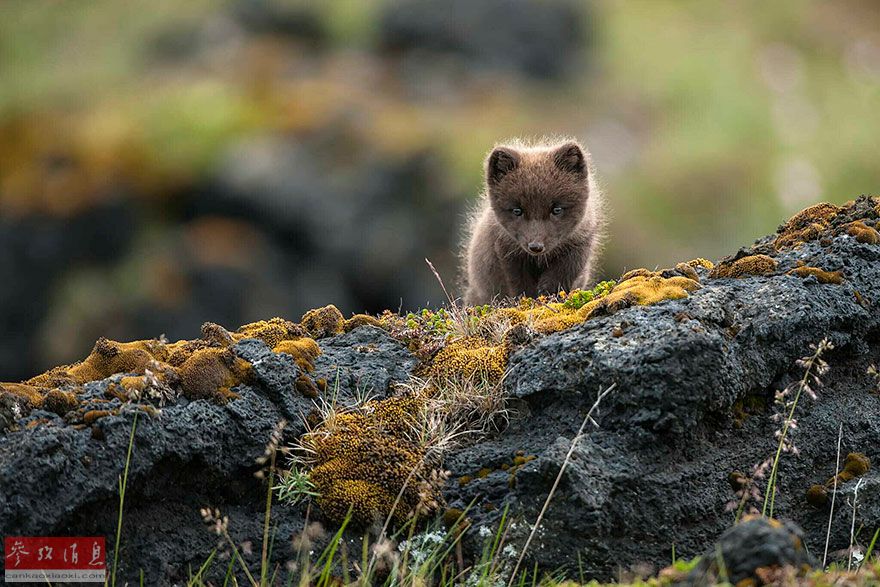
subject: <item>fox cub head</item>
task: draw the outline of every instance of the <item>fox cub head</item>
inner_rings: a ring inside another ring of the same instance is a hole
[[[525,147],[498,146],[492,151],[486,162],[486,183],[489,202],[500,225],[524,252],[536,256],[550,254],[575,233],[588,210],[587,203],[590,196],[589,165],[584,149],[573,140],[553,146]]]

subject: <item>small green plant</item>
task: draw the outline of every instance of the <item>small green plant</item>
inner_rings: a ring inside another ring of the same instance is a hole
[[[132,424],[123,475],[119,478],[119,487],[120,491],[119,500],[119,506],[116,535],[115,539],[113,565],[111,580],[111,585],[115,587],[116,583],[116,575],[118,564],[118,557],[123,517],[123,509],[127,484],[128,474],[132,451],[134,443],[134,438],[137,425],[137,418],[138,412],[135,412]]]
[[[273,488],[277,493],[279,501],[289,505],[295,505],[306,499],[319,496],[309,478],[308,472],[294,464],[286,471],[281,472],[279,476],[277,485]]]
[[[821,376],[828,372],[829,366],[821,357],[826,351],[833,350],[834,346],[826,337],[816,345],[810,345],[813,350],[812,355],[799,359],[796,364],[805,370],[802,378],[776,394],[775,403],[783,410],[775,415],[779,419],[784,418],[781,428],[776,432],[776,436],[779,440],[764,496],[764,502],[761,516],[772,517],[774,508],[777,485],[778,465],[783,452],[789,452],[797,456],[798,450],[788,436],[789,431],[797,427],[797,421],[794,416],[800,397],[804,392],[815,400],[816,396],[814,389],[821,386]]]
[[[436,335],[445,335],[451,333],[455,327],[454,322],[448,311],[443,308],[432,310],[425,308],[416,313],[411,312],[407,314],[405,318],[407,327],[411,329],[422,329],[429,333]]]
[[[575,290],[570,292],[563,303],[565,307],[577,310],[590,302],[603,297],[609,293],[618,284],[612,280],[599,282],[594,288],[587,290]]]

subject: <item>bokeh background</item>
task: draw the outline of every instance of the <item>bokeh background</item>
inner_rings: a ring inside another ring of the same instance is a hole
[[[335,0],[331,1],[5,0],[0,4],[0,380],[16,380],[87,354],[97,336],[193,338],[206,319],[230,326],[277,315],[298,319],[307,308],[334,303],[345,313],[437,305],[445,298],[424,260],[429,257],[454,292],[462,221],[480,189],[483,156],[495,141],[511,136],[561,133],[581,137],[592,149],[613,216],[602,272],[611,278],[627,268],[661,266],[697,256],[717,258],[770,231],[789,214],[820,199],[839,202],[880,188],[880,3],[872,0],[693,0],[576,1],[572,0]]]

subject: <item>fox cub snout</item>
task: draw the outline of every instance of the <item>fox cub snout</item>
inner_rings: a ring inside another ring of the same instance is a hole
[[[465,302],[469,305],[488,303],[499,297],[536,296],[585,286],[589,282],[598,251],[602,224],[602,200],[596,184],[589,153],[577,141],[568,140],[555,143],[524,144],[519,142],[495,147],[486,160],[485,189],[481,203],[470,225],[470,235],[465,262],[467,284]]]

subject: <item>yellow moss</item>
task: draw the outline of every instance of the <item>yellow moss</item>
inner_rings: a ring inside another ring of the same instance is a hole
[[[748,276],[754,276],[769,275],[776,271],[778,264],[776,260],[766,255],[753,255],[751,256],[743,257],[732,262],[727,262],[717,265],[710,275],[713,278],[740,278]]]
[[[714,269],[715,265],[710,261],[704,258],[697,258],[687,262],[687,266],[688,265],[694,268],[701,267],[710,270]]]
[[[329,305],[321,308],[310,310],[303,315],[301,322],[302,327],[312,338],[322,338],[342,333],[345,320],[339,310],[333,305]]]
[[[333,521],[340,523],[347,517],[350,508],[352,521],[362,525],[381,524],[384,518],[394,505],[395,497],[378,484],[363,480],[342,478],[346,472],[326,469],[319,467],[312,471],[310,478],[320,493],[316,501],[324,515]],[[405,519],[403,514],[395,514],[394,519],[398,521]],[[326,483],[322,480],[326,477],[333,478],[332,482]]]
[[[429,372],[430,376],[438,380],[476,380],[497,383],[502,379],[506,368],[508,351],[505,345],[492,344],[482,339],[474,337],[467,337],[449,342],[446,346],[437,353]]]
[[[415,510],[426,505],[425,498],[436,503],[439,498],[425,481],[424,450],[412,439],[410,435],[425,401],[417,396],[402,396],[368,403],[356,412],[339,414],[304,437],[303,441],[313,452],[316,463],[308,476],[319,494],[317,502],[323,513],[333,521],[340,522],[351,508],[354,522],[367,525],[387,517],[396,498],[401,493],[401,499],[392,517],[401,523]]]
[[[285,353],[291,356],[299,367],[306,372],[312,372],[314,368],[314,360],[321,354],[321,350],[314,339],[306,337],[303,337],[294,339],[281,341],[272,350],[277,353]]]
[[[536,457],[535,455],[531,455],[527,456],[518,455],[513,458],[513,466],[521,466],[535,459]]]
[[[305,375],[300,375],[295,382],[295,387],[299,393],[306,397],[313,398],[317,398],[319,395],[319,391],[312,379]]]
[[[58,395],[88,382],[101,380],[116,374],[131,374],[108,386],[108,393],[124,402],[133,396],[128,392],[143,392],[149,383],[143,375],[147,369],[166,385],[180,388],[188,399],[211,398],[222,402],[238,396],[230,391],[235,386],[252,381],[251,364],[235,356],[230,347],[234,342],[247,338],[261,339],[280,352],[289,352],[305,372],[312,369],[312,362],[321,352],[314,340],[303,337],[303,329],[295,323],[279,318],[247,324],[232,333],[209,321],[202,326],[202,338],[168,343],[156,339],[127,342],[117,342],[100,337],[89,355],[78,363],[53,368],[22,383],[0,383],[0,393],[7,393],[25,400],[31,408],[40,407],[49,396],[53,411],[59,412],[68,411],[74,395]],[[307,392],[315,392],[313,382]]]
[[[792,247],[817,238],[823,234],[828,228],[831,221],[842,209],[829,203],[820,203],[803,210],[789,219],[779,232],[774,244],[776,250]]]
[[[283,341],[294,340],[300,338],[305,334],[302,327],[293,322],[277,317],[268,320],[250,323],[242,326],[232,334],[232,338],[236,341],[249,338],[253,338],[263,340],[271,349],[277,346]]]
[[[850,453],[845,457],[844,467],[837,475],[833,476],[826,481],[826,487],[833,487],[835,483],[841,484],[862,476],[870,469],[870,459],[863,453]]]
[[[167,359],[167,350],[163,344],[156,340],[145,340],[123,343],[112,341],[102,337],[97,341],[91,354],[81,363],[72,367],[69,372],[78,384],[105,378],[117,373],[134,373],[143,374],[145,369],[155,360],[163,361]]]
[[[473,477],[469,475],[464,475],[458,479],[459,486],[463,487],[473,481]]]
[[[675,265],[675,270],[683,276],[696,282],[700,282],[699,276],[696,271],[695,268],[687,263],[679,263]]]
[[[470,526],[470,522],[466,516],[463,510],[456,508],[448,508],[443,514],[443,523],[447,530],[454,531],[458,533],[462,532]]]
[[[700,283],[685,277],[675,277],[665,278],[658,275],[645,276],[640,275],[622,282],[615,287],[609,295],[595,302],[595,307],[591,309],[588,315],[592,315],[596,310],[605,307],[614,307],[617,303],[625,298],[632,300],[635,305],[651,305],[662,301],[686,298],[690,292],[701,289]]]
[[[21,383],[0,383],[0,391],[11,395],[26,401],[29,407],[33,408],[41,406],[45,390],[35,386]]]
[[[802,278],[813,276],[821,283],[826,284],[841,284],[843,279],[842,272],[840,271],[829,272],[815,267],[805,266],[800,266],[788,272],[788,274],[795,275]]]
[[[591,301],[578,308],[573,308],[562,302],[539,303],[535,300],[524,298],[516,308],[500,308],[494,311],[494,315],[505,318],[512,324],[526,324],[539,333],[550,333],[564,330],[596,316],[615,313],[621,309],[634,305],[650,305],[666,300],[686,298],[692,292],[701,288],[698,279],[681,276],[664,277],[661,272],[653,272],[643,268],[633,270],[624,274],[617,285],[606,294]],[[690,266],[682,263],[692,271]]]
[[[806,501],[811,505],[818,508],[824,507],[828,500],[828,495],[826,487],[818,484],[813,484],[808,490],[806,496]]]
[[[880,232],[861,221],[856,221],[846,225],[847,234],[855,238],[858,242],[868,244],[876,244],[880,243]]]
[[[183,394],[190,400],[208,398],[224,401],[230,397],[235,397],[231,392],[231,388],[251,380],[251,364],[235,356],[230,350],[222,348],[208,348],[199,350],[192,354],[177,370],[180,377]]]
[[[638,268],[629,271],[623,274],[620,278],[619,282],[624,282],[630,279],[637,277],[652,277],[658,274],[645,268]]]
[[[86,412],[83,416],[83,423],[89,426],[99,419],[113,414],[113,412],[109,410],[91,410]]]
[[[356,314],[345,321],[343,327],[344,331],[348,332],[362,326],[368,325],[383,328],[383,323],[379,319],[373,316],[365,314]]]
[[[61,416],[63,416],[77,407],[77,400],[76,395],[72,392],[55,389],[48,391],[42,401],[42,409],[53,412]]]
[[[128,376],[120,378],[119,383],[126,391],[143,392],[147,385],[146,377],[142,376]]]
[[[850,473],[855,477],[859,477],[865,474],[870,469],[870,460],[864,453],[849,453],[845,459],[844,470]]]

